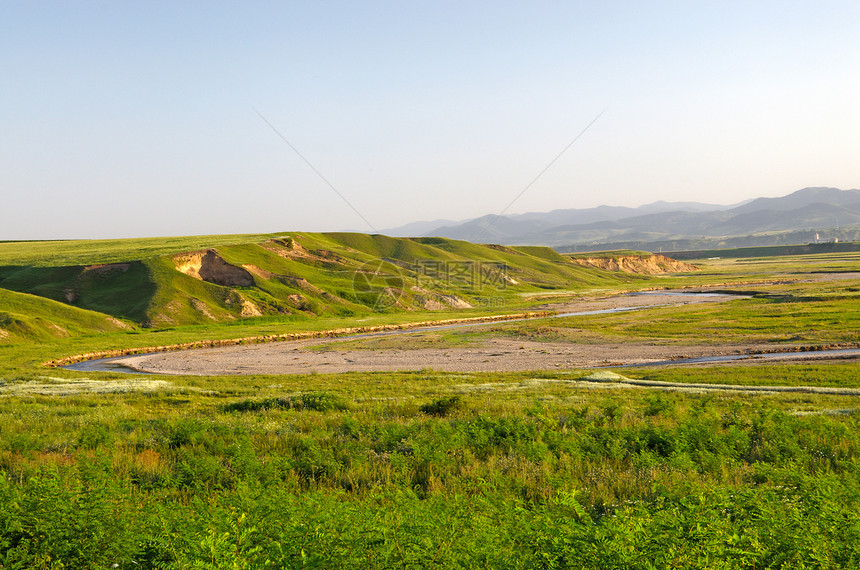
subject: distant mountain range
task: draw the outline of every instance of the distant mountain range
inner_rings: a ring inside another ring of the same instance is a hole
[[[787,238],[813,241],[817,232],[821,239],[860,239],[860,190],[842,190],[834,188],[804,188],[786,196],[775,198],[759,198],[738,204],[726,206],[693,202],[656,202],[635,208],[606,206],[584,209],[567,209],[507,216],[489,215],[460,222],[437,220],[433,222],[418,222],[381,232],[393,236],[431,236],[458,239],[479,243],[496,243],[506,245],[549,245],[561,251],[587,251],[591,249],[606,249],[610,246],[646,249],[685,249],[687,244],[693,247],[716,247],[721,243],[731,243],[731,247],[783,244]]]

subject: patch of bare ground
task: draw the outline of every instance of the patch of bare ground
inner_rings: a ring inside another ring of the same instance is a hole
[[[127,379],[104,381],[85,379],[69,379],[44,377],[38,382],[24,382],[4,384],[0,384],[0,396],[42,395],[55,396],[64,396],[91,393],[105,394],[110,393],[145,392],[162,390],[174,386],[170,381],[156,379]]]
[[[681,383],[654,381],[632,379],[610,371],[598,371],[585,376],[568,378],[531,378],[515,382],[498,382],[475,384],[461,384],[453,386],[452,390],[459,393],[520,391],[550,385],[562,385],[576,388],[599,389],[647,389],[691,393],[729,392],[750,394],[773,393],[798,393],[843,396],[860,396],[860,389],[810,386],[748,386],[721,384]],[[840,414],[851,413],[855,410],[838,409],[830,411],[797,412],[796,415],[809,415],[825,413],[835,413]]]
[[[827,282],[845,280],[860,280],[860,272],[829,272],[825,273],[816,274],[808,280],[811,282]]]
[[[91,265],[84,268],[82,275],[87,273],[100,274],[108,274],[116,272],[126,272],[130,269],[131,263],[110,263],[108,264],[103,264]]]
[[[339,264],[344,264],[344,259],[332,251],[326,250],[309,250],[290,237],[276,238],[260,244],[263,248],[269,251],[287,259],[300,259],[306,261],[319,262],[324,265]]]
[[[413,285],[410,290],[418,295],[414,295],[414,301],[416,305],[428,310],[443,310],[449,308],[461,309],[474,307],[469,303],[456,295],[450,295],[435,293],[426,289]]]
[[[190,303],[193,309],[205,316],[207,318],[214,321],[218,319],[211,313],[211,312],[205,303],[195,298],[191,298]]]
[[[225,374],[265,374],[330,373],[434,369],[439,371],[462,372],[521,371],[548,369],[569,369],[619,365],[643,365],[681,358],[694,358],[748,353],[761,345],[697,346],[673,347],[642,343],[579,344],[538,342],[491,337],[478,346],[438,348],[312,351],[307,349],[325,344],[328,340],[320,340],[232,347],[133,356],[121,360],[125,366],[145,372],[167,374],[216,375]]]
[[[113,317],[107,317],[107,321],[113,325],[120,329],[127,330],[131,330],[133,327]]]
[[[244,296],[240,294],[238,294],[241,304],[241,317],[251,317],[262,316],[263,314],[259,307],[253,302]]]
[[[46,325],[49,329],[53,330],[57,337],[69,337],[70,335],[68,331],[64,328],[57,324],[48,322]]]

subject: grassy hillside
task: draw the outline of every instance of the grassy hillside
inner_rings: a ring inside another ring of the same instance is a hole
[[[632,277],[577,266],[548,248],[515,248],[481,245],[442,238],[407,239],[354,233],[295,234],[125,240],[0,243],[0,288],[36,295],[67,305],[98,312],[153,328],[223,322],[263,316],[300,319],[409,311],[433,311],[521,305],[523,293],[558,289],[565,290],[615,284]]]
[[[102,314],[73,307],[42,297],[0,289],[0,346],[27,340],[50,341],[74,335],[84,335],[132,329],[131,326],[116,319]]]

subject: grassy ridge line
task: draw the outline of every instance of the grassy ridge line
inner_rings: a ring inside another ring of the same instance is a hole
[[[554,315],[552,311],[536,311],[532,312],[448,319],[432,321],[423,321],[401,324],[377,325],[280,334],[216,340],[203,340],[177,344],[101,351],[69,356],[44,362],[41,366],[52,367],[59,367],[84,361],[105,358],[204,348],[210,348],[248,344],[259,344],[273,342],[303,340],[317,338],[332,338],[356,334],[402,330],[431,326],[491,322],[546,317]]]
[[[568,253],[558,254],[562,257],[572,259],[617,259],[621,257],[640,257],[647,258],[656,254],[647,251],[623,249],[620,250],[599,251],[580,253]],[[664,254],[670,257],[668,254]]]
[[[273,233],[271,234],[229,234],[221,235],[131,238],[95,240],[72,240],[18,241],[0,242],[0,265],[22,265],[44,267],[114,263],[213,248],[223,246],[257,242],[266,240],[283,234]]]

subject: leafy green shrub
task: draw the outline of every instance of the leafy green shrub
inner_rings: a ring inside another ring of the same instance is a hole
[[[296,405],[296,409],[302,409],[322,412],[336,410],[346,410],[348,406],[344,398],[338,395],[332,394],[325,392],[313,392],[302,394],[299,398],[300,406]]]
[[[233,475],[220,458],[200,449],[183,448],[177,451],[173,468],[174,484],[180,488],[208,492],[215,490],[232,488],[234,482]]]
[[[203,440],[207,437],[205,424],[196,418],[180,418],[165,423],[163,428],[165,441],[168,448],[178,448],[187,445],[193,445]]]
[[[109,445],[113,439],[113,435],[109,426],[101,424],[91,424],[83,427],[79,433],[78,444],[82,448],[95,449],[101,445]]]
[[[608,400],[601,406],[601,410],[603,414],[607,421],[613,421],[620,417],[622,413],[621,405],[619,402]]]
[[[420,406],[419,410],[425,414],[440,417],[444,417],[455,411],[463,408],[464,406],[462,399],[459,395],[454,395],[452,396],[439,398],[427,404]]]
[[[669,412],[674,408],[674,403],[663,395],[658,393],[647,397],[645,399],[646,406],[644,412],[645,416],[657,416],[662,414],[664,415]]]

